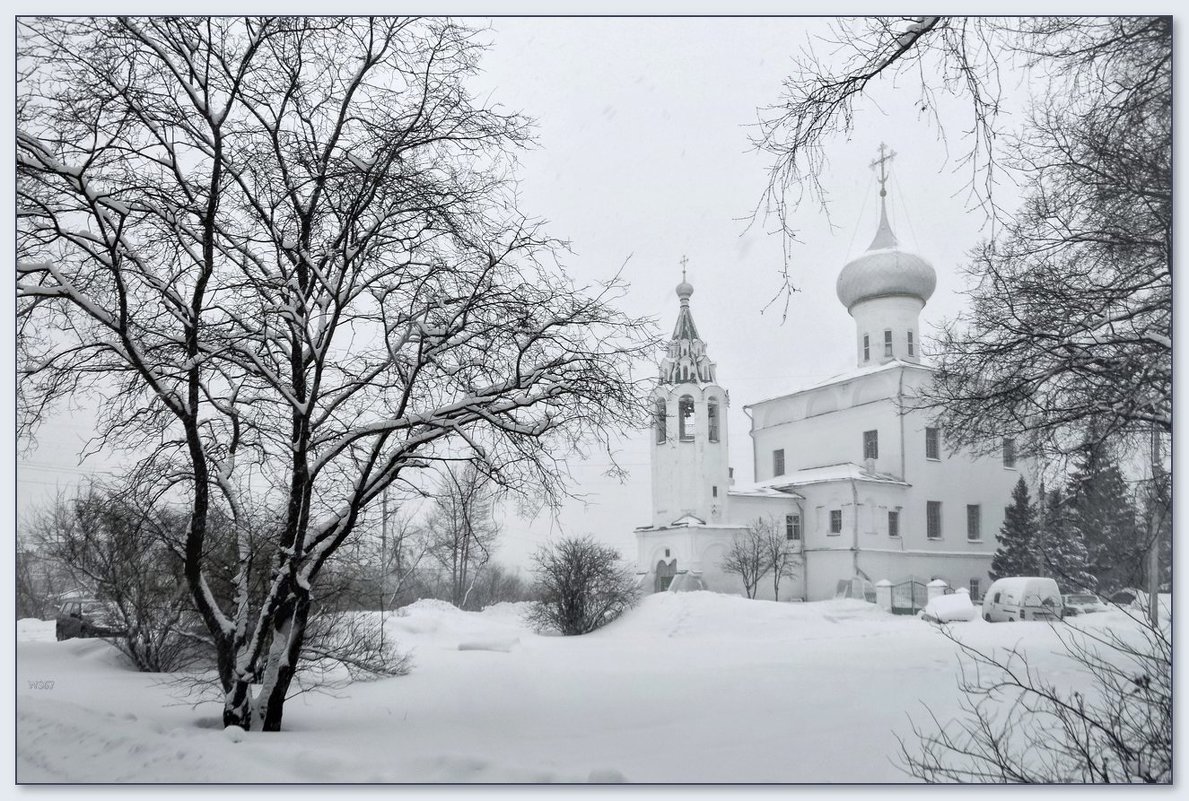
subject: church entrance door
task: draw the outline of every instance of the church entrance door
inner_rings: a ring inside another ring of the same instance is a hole
[[[676,574],[676,558],[666,564],[663,560],[657,562],[655,573],[656,575],[654,592],[663,592],[667,590],[672,582]]]

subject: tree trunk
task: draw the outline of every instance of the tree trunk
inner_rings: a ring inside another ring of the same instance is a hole
[[[269,655],[269,664],[265,671],[267,678],[257,702],[257,716],[261,731],[281,731],[284,704],[292,681],[305,634],[309,611],[309,596],[297,596],[278,616],[274,624],[274,643]]]

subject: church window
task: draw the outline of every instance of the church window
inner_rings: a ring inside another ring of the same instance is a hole
[[[717,498],[718,496],[718,489],[717,485],[713,485],[715,486],[712,486],[712,497]]]
[[[863,338],[863,357],[864,361],[870,361],[870,335],[865,334]]]
[[[656,443],[659,444],[665,443],[667,439],[667,412],[665,399],[657,399],[655,404],[654,421],[656,432]]]
[[[976,578],[972,578],[969,582],[969,596],[972,601],[980,598],[980,579]]]
[[[773,476],[780,476],[784,475],[785,469],[785,458],[784,449],[777,449],[773,451]]]
[[[1009,437],[1005,437],[1002,444],[1003,452],[1003,466],[1006,468],[1014,468],[1016,460],[1015,443],[1013,438]]]
[[[980,505],[967,505],[967,518],[968,540],[973,541],[981,540],[980,509]]]
[[[912,330],[907,330],[907,353],[910,357],[914,355],[914,336]]]
[[[692,397],[688,395],[683,395],[679,401],[679,438],[683,441],[692,441],[694,437],[694,402]]]
[[[899,525],[899,511],[893,510],[888,511],[888,536],[897,538],[900,536]]]
[[[926,458],[932,460],[940,460],[940,444],[939,429],[934,427],[927,427],[925,430],[925,444]]]
[[[935,501],[927,501],[927,538],[934,540],[941,539],[942,534],[941,527],[941,502]]]
[[[878,459],[878,430],[872,430],[863,432],[863,459]]]
[[[885,349],[884,353],[885,357],[889,357],[893,356],[893,335],[891,330],[884,330],[884,343]]]
[[[710,398],[707,405],[708,425],[708,438],[710,442],[719,442],[719,405],[717,399]]]
[[[796,514],[786,515],[786,540],[791,541],[801,541],[801,526],[800,515]]]
[[[830,510],[830,534],[840,534],[842,530],[842,512],[840,509]]]

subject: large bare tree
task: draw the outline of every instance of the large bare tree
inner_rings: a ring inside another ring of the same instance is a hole
[[[558,498],[565,490],[557,456],[641,412],[629,362],[651,346],[639,324],[611,307],[617,287],[577,288],[556,265],[560,245],[517,210],[512,171],[515,151],[530,142],[526,120],[472,99],[465,86],[483,49],[475,32],[442,18],[26,18],[18,21],[18,306],[21,424],[27,432],[55,402],[87,389],[103,397],[95,448],[121,449],[136,458],[142,493],[186,502],[189,513],[182,568],[189,592],[215,643],[226,725],[278,731],[322,569],[386,487],[443,458],[474,457],[503,487]],[[244,529],[247,500],[274,508],[280,521],[263,600],[248,594],[250,550],[245,529],[234,603],[221,603],[210,590],[205,540],[211,511],[219,508]]]

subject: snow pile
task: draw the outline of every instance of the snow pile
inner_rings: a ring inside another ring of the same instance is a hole
[[[56,642],[56,624],[54,620],[41,620],[34,618],[24,618],[17,621],[17,640],[23,642]]]
[[[979,611],[972,603],[967,593],[957,593],[937,596],[930,600],[921,614],[924,619],[934,622],[946,623],[971,621],[979,618]]]

